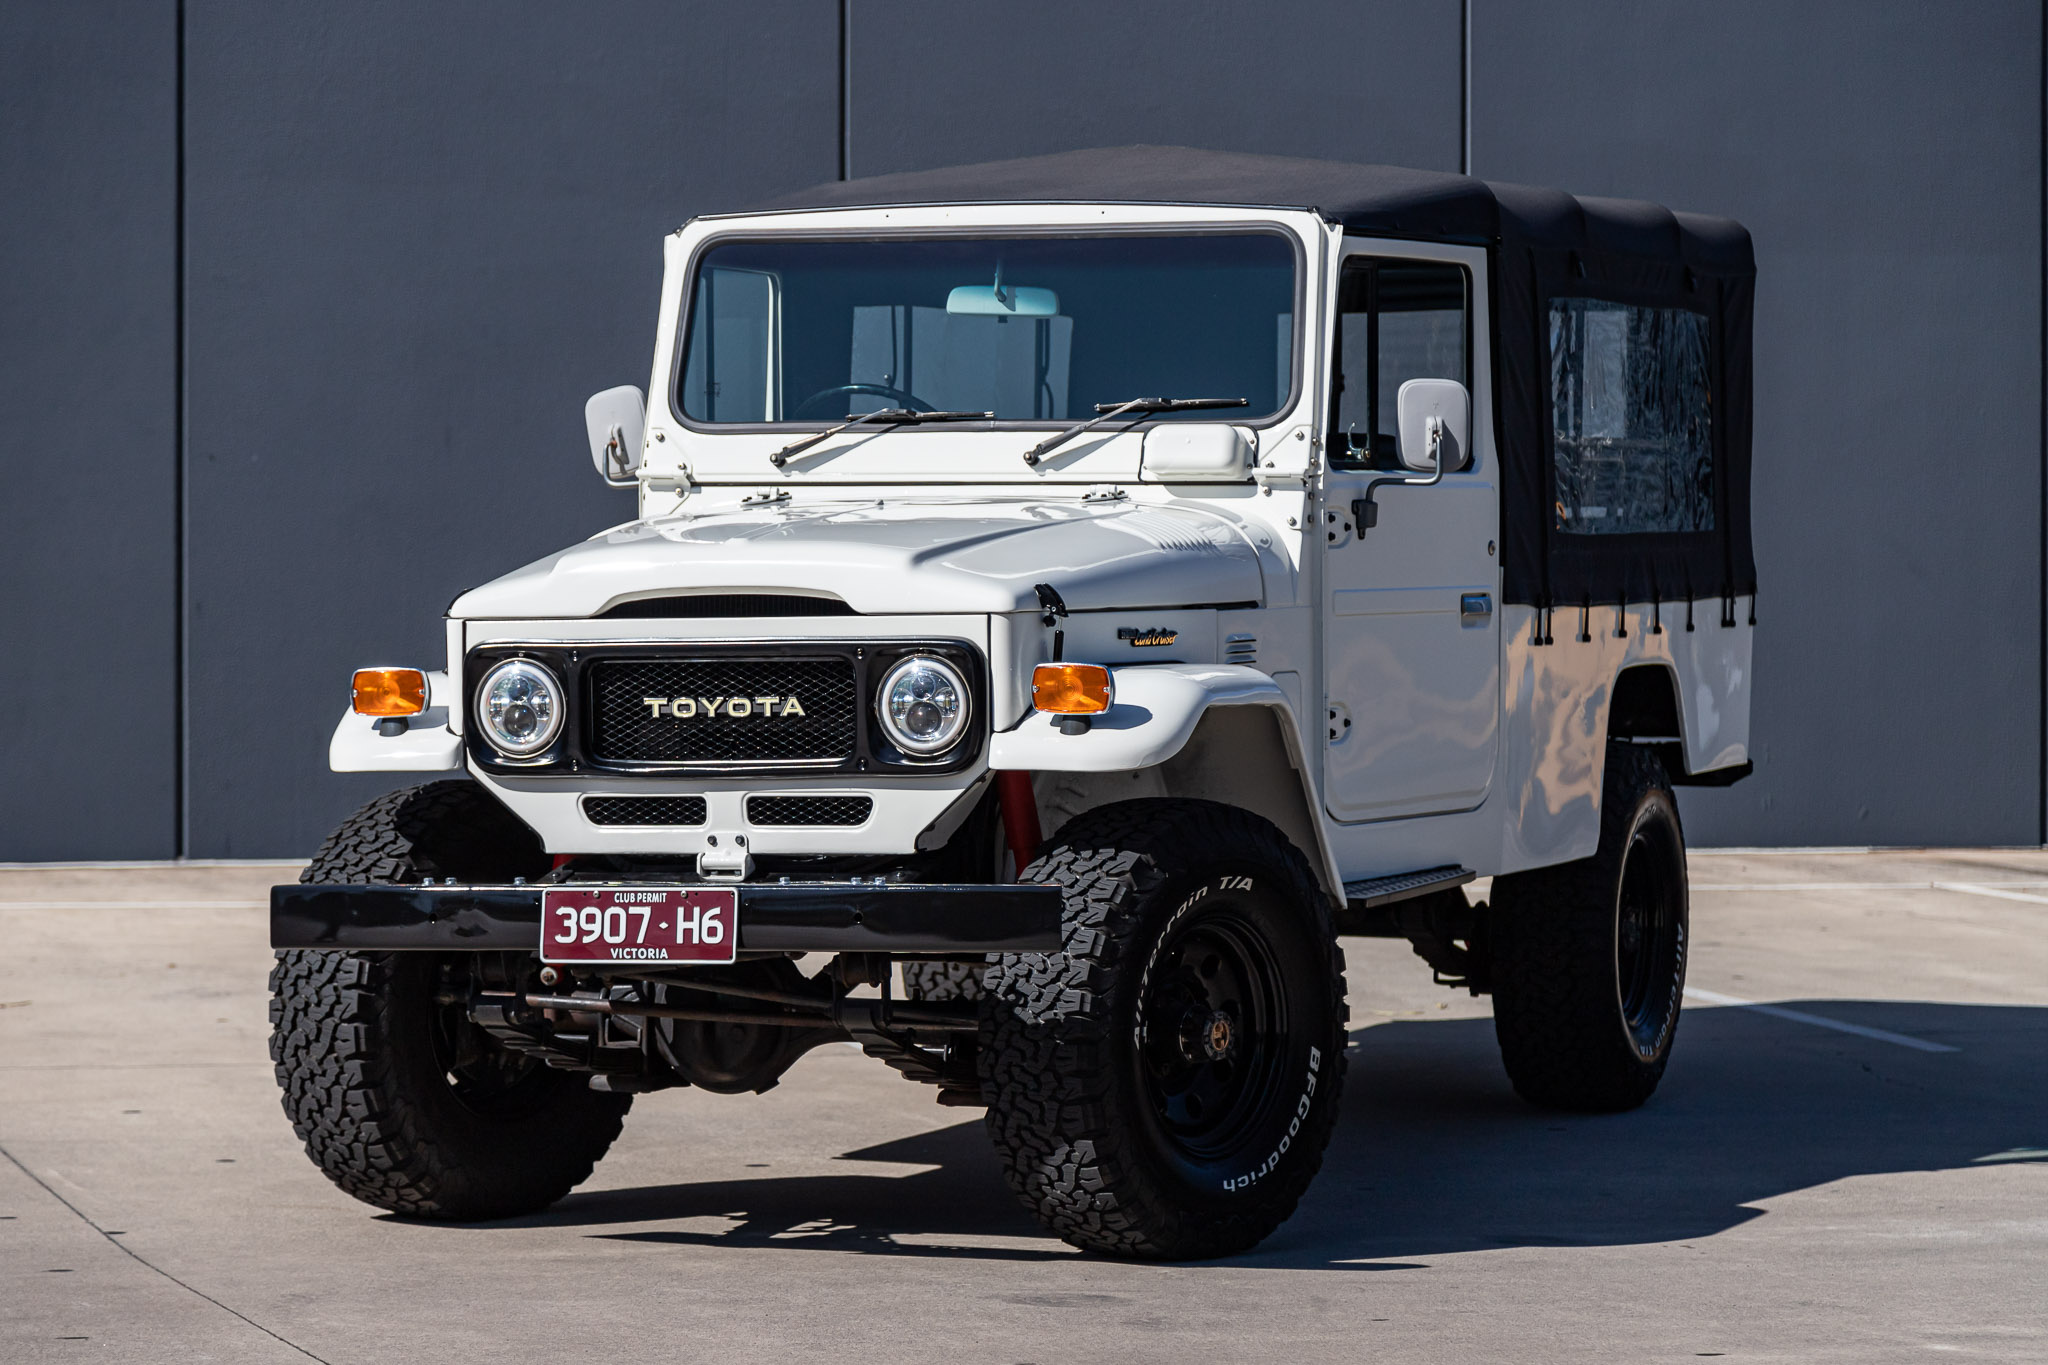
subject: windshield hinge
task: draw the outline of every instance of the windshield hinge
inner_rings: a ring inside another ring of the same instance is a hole
[[[1257,448],[1252,473],[1256,483],[1265,487],[1302,487],[1320,470],[1321,437],[1305,424],[1283,433],[1270,434]]]
[[[642,473],[645,491],[652,493],[673,493],[680,499],[688,498],[692,486],[690,469],[687,465],[679,463],[673,470],[659,473]]]

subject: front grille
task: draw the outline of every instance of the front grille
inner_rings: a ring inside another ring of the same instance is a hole
[[[707,801],[701,795],[638,797],[596,796],[584,798],[583,807],[587,819],[593,824],[603,826],[703,826],[708,820]]]
[[[873,799],[863,796],[751,796],[746,800],[746,816],[749,824],[757,826],[859,826],[869,819],[872,809]]]
[[[592,758],[599,762],[721,764],[835,764],[851,760],[856,750],[859,707],[853,662],[847,658],[701,659],[602,659],[590,665],[587,697]],[[732,701],[745,707],[740,717],[727,712]],[[665,699],[659,715],[648,699]],[[675,716],[678,702],[691,715]],[[789,714],[794,699],[801,714]]]

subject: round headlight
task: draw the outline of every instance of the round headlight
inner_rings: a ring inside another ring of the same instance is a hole
[[[505,756],[517,758],[530,757],[546,749],[558,735],[563,721],[563,704],[560,683],[548,669],[534,662],[515,659],[500,663],[486,674],[479,689],[478,719],[490,744]]]
[[[877,696],[881,725],[892,745],[910,755],[925,757],[936,755],[956,745],[964,735],[970,718],[970,694],[965,680],[955,668],[939,658],[915,654],[897,663],[884,677]]]

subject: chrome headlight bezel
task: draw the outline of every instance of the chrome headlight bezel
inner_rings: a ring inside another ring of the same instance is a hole
[[[936,761],[957,749],[969,738],[974,718],[973,686],[963,670],[939,655],[920,651],[903,656],[885,671],[874,693],[874,710],[883,735],[888,744],[913,761]],[[950,695],[951,711],[944,718],[944,728],[934,737],[920,737],[905,728],[894,701],[899,685],[908,682],[917,674],[936,675]]]
[[[553,670],[531,659],[513,658],[498,663],[485,673],[476,690],[475,721],[479,734],[495,753],[508,760],[529,760],[546,752],[561,735],[567,718],[568,696],[563,683]],[[499,728],[493,705],[493,692],[500,684],[516,677],[538,685],[549,704],[534,735],[525,741],[510,738]]]

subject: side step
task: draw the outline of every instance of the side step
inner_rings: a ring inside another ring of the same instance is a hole
[[[1457,865],[1345,883],[1346,903],[1335,916],[1340,935],[1399,938],[1408,937],[1400,913],[1392,908],[1403,902],[1455,889],[1476,879],[1476,872]]]
[[[1476,873],[1461,866],[1452,865],[1415,872],[1345,883],[1347,909],[1367,910],[1428,894],[1465,885],[1478,877]]]
[[[1461,866],[1450,866],[1345,884],[1347,903],[1335,916],[1340,935],[1408,939],[1417,955],[1429,964],[1437,984],[1468,989],[1474,995],[1491,992],[1491,962],[1483,906],[1473,906],[1457,888],[1475,880],[1478,874]]]

